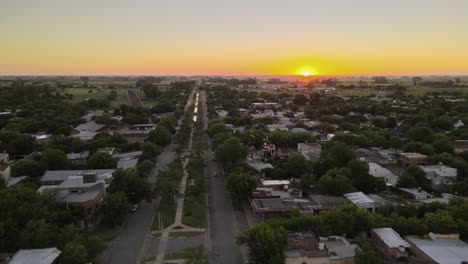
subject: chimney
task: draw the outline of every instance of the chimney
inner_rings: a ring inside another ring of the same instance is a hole
[[[325,247],[325,246],[323,242],[319,242],[318,247],[320,251],[323,251]]]

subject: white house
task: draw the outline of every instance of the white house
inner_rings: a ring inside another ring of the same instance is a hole
[[[423,166],[419,166],[425,171],[426,175],[426,177],[430,180],[434,189],[438,189],[442,187],[445,187],[452,184],[456,181],[457,177],[457,169],[455,168],[449,167],[442,164],[438,164],[440,165]]]

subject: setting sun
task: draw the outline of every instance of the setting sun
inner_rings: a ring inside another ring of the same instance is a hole
[[[303,71],[302,74],[304,77],[308,77],[308,76],[312,75],[311,71]]]
[[[297,75],[301,75],[305,77],[308,77],[316,74],[314,70],[313,70],[308,67],[305,67],[298,69],[296,72]]]

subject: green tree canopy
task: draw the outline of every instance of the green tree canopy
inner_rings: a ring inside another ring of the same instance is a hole
[[[105,196],[104,200],[102,201],[101,208],[102,223],[109,227],[113,227],[122,223],[127,213],[128,208],[129,204],[126,194],[123,192],[118,192],[118,193]]]
[[[172,137],[170,132],[166,128],[162,126],[158,126],[158,127],[150,132],[148,136],[148,141],[161,146],[166,146],[170,144],[171,142]]]
[[[284,263],[284,258],[283,251],[286,245],[287,239],[287,234],[285,229],[281,227],[279,228],[273,228],[265,223],[261,223],[250,229],[239,234],[237,238],[237,243],[241,245],[246,244],[249,248],[249,261],[253,263],[259,263],[280,264]]]
[[[40,160],[40,163],[43,169],[50,170],[61,170],[69,168],[69,162],[67,159],[66,155],[63,151],[55,149],[46,149],[42,154],[42,156]]]
[[[345,168],[339,169],[332,169],[328,171],[322,176],[320,178],[318,182],[318,187],[320,191],[325,194],[336,195],[342,195],[352,190],[352,183],[350,179],[350,173],[349,169]]]
[[[256,187],[256,181],[255,177],[247,173],[238,173],[234,172],[229,174],[226,179],[226,190],[234,194],[235,196],[234,198],[240,201],[244,201],[248,199],[248,198],[252,192]]]
[[[29,176],[34,178],[38,177],[42,175],[44,171],[39,162],[34,160],[21,159],[21,160],[16,161],[11,167],[11,175],[14,177],[25,176]]]
[[[238,162],[245,158],[246,154],[245,148],[238,138],[233,137],[228,139],[221,145],[216,148],[215,153],[216,159],[225,165],[232,163]]]
[[[115,169],[117,166],[117,160],[110,155],[110,154],[103,152],[95,152],[88,160],[85,166],[89,169]]]

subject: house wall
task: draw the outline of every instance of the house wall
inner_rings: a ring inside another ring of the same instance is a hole
[[[4,171],[0,173],[1,177],[2,177],[6,180],[4,181],[8,181],[10,179],[11,175],[11,166],[8,166]]]
[[[390,258],[395,259],[399,256],[396,254],[398,254],[396,249],[388,247],[388,245],[383,241],[381,239],[378,235],[377,236],[373,230],[371,233],[371,239],[373,243],[373,246],[375,246],[381,254],[387,258]]]
[[[319,257],[315,258],[303,257],[286,257],[285,260],[285,264],[330,264],[330,261],[328,257]]]
[[[349,257],[351,258],[347,258],[336,260],[330,260],[330,264],[355,264],[355,258],[353,257]]]
[[[417,259],[423,263],[432,264],[438,264],[434,260],[425,254],[425,253],[415,246],[415,244],[413,243],[408,239],[405,240],[410,244],[410,249],[416,257]]]

